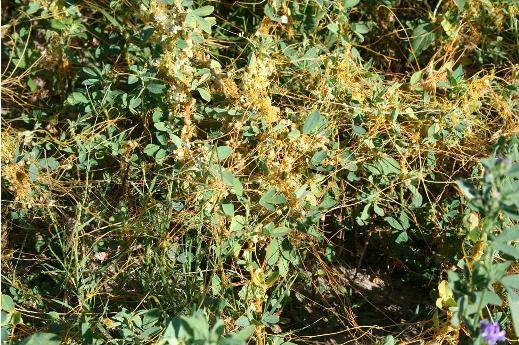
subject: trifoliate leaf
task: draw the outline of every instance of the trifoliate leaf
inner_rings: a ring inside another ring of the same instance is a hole
[[[275,206],[282,204],[286,202],[286,197],[282,194],[277,192],[275,188],[272,188],[265,192],[259,201],[259,204],[271,211],[275,211]]]

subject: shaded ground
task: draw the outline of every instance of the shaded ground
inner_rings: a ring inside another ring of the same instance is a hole
[[[425,309],[427,305],[435,304],[431,301],[430,290],[416,282],[404,279],[403,275],[371,270],[367,268],[356,269],[343,266],[335,266],[326,278],[322,277],[318,278],[319,288],[323,292],[322,296],[315,295],[307,298],[305,310],[294,311],[294,320],[298,320],[300,324],[312,325],[297,332],[297,336],[293,341],[297,343],[322,344],[373,344],[381,341],[381,338],[389,334],[400,333],[412,343],[412,339],[419,335],[423,338],[422,329],[424,320],[430,319],[430,311]],[[338,295],[336,289],[342,289],[343,293]]]

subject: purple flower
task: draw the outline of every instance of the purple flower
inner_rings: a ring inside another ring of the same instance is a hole
[[[505,331],[500,329],[499,323],[495,322],[491,323],[485,320],[480,322],[481,332],[481,336],[486,340],[488,345],[495,345],[499,341],[505,341]]]

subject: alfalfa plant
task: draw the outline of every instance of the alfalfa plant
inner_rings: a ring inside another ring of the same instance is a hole
[[[475,224],[467,233],[467,244],[473,247],[473,255],[467,255],[459,261],[457,269],[448,272],[449,286],[453,293],[452,314],[451,323],[456,327],[462,325],[474,339],[474,344],[481,344],[484,338],[489,344],[498,338],[490,336],[486,319],[497,322],[506,329],[506,325],[512,325],[516,336],[519,336],[519,280],[519,274],[513,272],[515,264],[519,258],[519,226],[517,222],[519,218],[519,163],[513,164],[511,158],[494,157],[482,160],[484,175],[480,190],[466,180],[458,180],[458,184],[469,202],[469,206],[475,214],[481,215],[482,221],[481,225]],[[502,300],[506,294],[507,304]]]

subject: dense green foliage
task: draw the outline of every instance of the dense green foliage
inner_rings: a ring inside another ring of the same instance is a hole
[[[284,344],[321,342],[485,344],[478,325],[481,320],[497,321],[509,340],[519,335],[519,225],[519,2],[515,0],[273,0],[263,1],[143,0],[84,1],[15,0],[2,2],[2,344]]]

